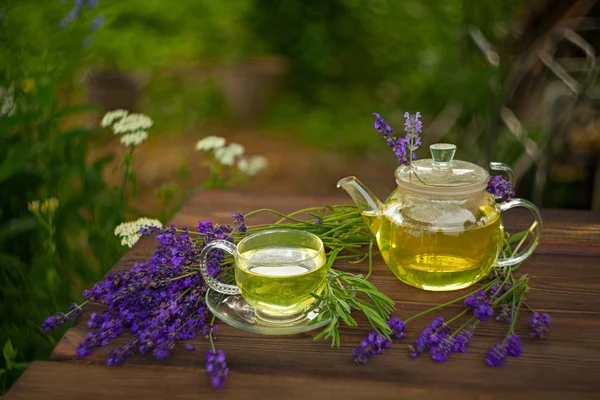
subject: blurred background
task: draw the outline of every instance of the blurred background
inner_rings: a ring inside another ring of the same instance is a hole
[[[126,252],[112,232],[120,222],[146,216],[166,222],[195,188],[214,187],[284,194],[341,195],[334,185],[343,175],[357,175],[382,197],[392,190],[395,158],[372,127],[374,110],[401,133],[404,113],[422,112],[424,125],[423,144],[418,157],[426,158],[429,144],[445,140],[458,144],[457,157],[486,166],[491,160],[511,164],[517,175],[517,196],[530,198],[540,207],[600,210],[600,151],[598,65],[600,1],[592,0],[515,0],[495,1],[465,0],[220,0],[165,1],[161,0],[0,0],[0,315],[0,392],[12,383],[31,359],[47,357],[63,330],[47,336],[38,330],[43,318],[80,299],[82,290],[98,280]],[[268,164],[256,177],[243,175],[233,183],[213,185],[210,153],[195,150],[196,141],[210,135],[243,145],[247,154],[264,156]],[[155,120],[147,141],[132,149],[123,146],[109,130],[99,128],[103,113],[119,108],[142,113]],[[59,208],[34,214],[29,202],[57,197]]]

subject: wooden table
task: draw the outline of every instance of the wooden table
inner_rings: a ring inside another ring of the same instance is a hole
[[[437,363],[427,356],[413,361],[407,354],[407,348],[432,317],[410,323],[406,330],[407,337],[394,343],[393,347],[364,366],[354,366],[350,358],[353,349],[369,330],[363,320],[359,328],[342,330],[342,347],[331,349],[328,342],[313,342],[314,333],[278,337],[250,334],[222,324],[216,345],[225,351],[230,369],[225,388],[219,392],[211,389],[204,367],[203,355],[209,344],[201,338],[191,342],[201,350],[187,353],[179,343],[170,358],[161,362],[149,357],[133,356],[122,367],[108,367],[103,364],[109,348],[99,349],[88,359],[76,361],[75,352],[78,342],[85,336],[87,315],[95,306],[86,307],[84,314],[64,336],[48,361],[35,361],[9,391],[6,400],[29,399],[200,399],[204,398],[225,399],[253,398],[266,399],[332,399],[355,398],[392,399],[486,399],[512,397],[519,399],[600,399],[600,228],[600,214],[575,211],[543,210],[544,225],[542,241],[537,252],[521,269],[531,277],[530,304],[552,314],[551,334],[546,341],[537,341],[528,337],[528,312],[521,317],[516,330],[523,338],[523,354],[518,358],[509,358],[502,369],[489,368],[484,361],[487,348],[503,339],[508,325],[491,320],[479,328],[467,354],[453,355],[448,363]],[[178,226],[195,226],[199,219],[229,223],[231,214],[266,207],[288,212],[308,206],[347,203],[347,198],[291,197],[215,192],[197,192],[171,221]],[[372,282],[397,302],[396,316],[404,318],[455,297],[457,293],[434,293],[422,291],[403,285],[378,259]],[[113,269],[122,270],[150,257],[155,245],[154,239],[146,238],[139,242]],[[504,217],[508,229],[526,229],[530,223],[529,216],[513,211]],[[364,271],[364,267],[337,265],[354,272]],[[125,338],[115,341],[123,344]]]

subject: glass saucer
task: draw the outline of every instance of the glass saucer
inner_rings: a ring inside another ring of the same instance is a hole
[[[218,293],[208,288],[206,295],[206,303],[210,311],[218,318],[222,321],[233,327],[247,331],[267,335],[286,335],[300,333],[310,331],[325,326],[330,322],[329,318],[318,323],[310,324],[308,323],[318,315],[314,310],[305,316],[295,321],[280,325],[267,323],[255,317],[254,308],[245,301],[241,295],[227,295]]]

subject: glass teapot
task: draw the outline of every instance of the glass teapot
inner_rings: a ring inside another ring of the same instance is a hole
[[[454,144],[437,143],[429,147],[433,158],[413,161],[412,167],[401,165],[395,171],[397,187],[382,205],[376,196],[355,177],[347,177],[340,180],[337,186],[346,190],[354,200],[374,235],[384,260],[395,275],[403,282],[422,289],[436,291],[456,290],[470,286],[488,275],[494,266],[511,266],[522,262],[533,253],[539,241],[542,223],[539,211],[535,205],[525,199],[514,199],[498,203],[496,198],[486,190],[490,174],[481,167],[471,163],[453,159],[456,149]],[[537,223],[533,232],[534,238],[530,247],[508,258],[499,258],[504,238],[504,229],[500,213],[515,207],[525,207],[531,211]],[[514,173],[506,164],[491,163],[491,169],[506,172],[510,181],[514,181]]]

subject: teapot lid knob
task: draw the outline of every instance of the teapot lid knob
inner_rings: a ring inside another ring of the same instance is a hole
[[[430,150],[433,160],[432,165],[440,167],[447,167],[451,166],[453,158],[455,154],[456,150],[456,145],[447,143],[438,143],[430,145]]]

